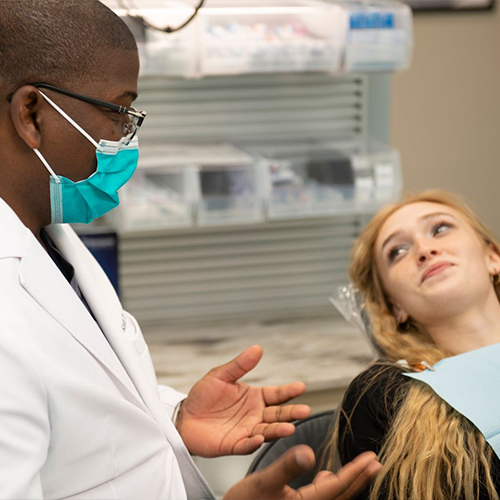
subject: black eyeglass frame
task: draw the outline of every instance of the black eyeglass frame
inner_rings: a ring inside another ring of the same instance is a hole
[[[134,108],[129,108],[90,97],[63,89],[44,83],[28,84],[37,88],[42,88],[56,92],[95,105],[101,106],[119,113],[122,115],[129,114],[137,119],[134,134],[128,139],[129,143],[134,137],[141,126],[147,114],[147,111],[140,111]],[[7,97],[7,101],[11,102],[14,92]]]

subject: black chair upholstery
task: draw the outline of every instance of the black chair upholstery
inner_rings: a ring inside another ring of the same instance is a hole
[[[336,411],[330,410],[321,413],[315,414],[303,420],[296,422],[296,430],[294,434],[288,437],[279,439],[265,446],[253,461],[248,471],[247,475],[251,473],[256,472],[266,467],[286,452],[291,447],[301,444],[306,444],[312,448],[318,461],[331,435]],[[291,487],[297,488],[311,483],[317,471],[316,467],[314,469],[303,475],[293,480],[290,484]]]

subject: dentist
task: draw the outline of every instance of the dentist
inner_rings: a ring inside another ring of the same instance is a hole
[[[168,387],[158,387],[149,352],[135,319],[124,311],[107,277],[67,223],[92,221],[118,205],[118,190],[130,179],[138,163],[138,131],[147,114],[130,106],[136,97],[139,65],[136,42],[125,24],[98,0],[1,0],[0,5],[0,499],[137,499],[152,500],[213,499],[212,492],[192,461],[191,454],[207,457],[251,453],[265,441],[293,434],[293,421],[308,416],[309,408],[303,405],[279,406],[305,391],[301,382],[277,387],[250,387],[238,380],[256,366],[262,354],[261,347],[253,346],[225,365],[212,369],[186,396]],[[226,499],[292,498],[347,499],[380,470],[373,453],[359,457],[336,475],[321,473],[312,485],[294,492],[285,483],[314,465],[312,450],[299,446],[266,470],[244,479],[227,493]]]

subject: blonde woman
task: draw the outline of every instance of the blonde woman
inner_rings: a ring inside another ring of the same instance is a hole
[[[329,468],[337,467],[336,462],[346,463],[364,450],[375,451],[384,467],[374,483],[357,498],[375,500],[455,500],[500,499],[500,461],[477,428],[423,383],[405,376],[404,372],[419,371],[445,358],[500,342],[500,244],[461,199],[444,191],[432,190],[408,197],[400,203],[383,208],[365,228],[354,247],[349,271],[352,282],[362,292],[370,325],[370,334],[382,357],[355,379],[346,392],[327,453]]]

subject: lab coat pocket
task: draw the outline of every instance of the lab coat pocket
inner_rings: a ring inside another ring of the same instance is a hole
[[[149,351],[141,330],[135,318],[126,311],[122,311],[122,328],[124,333],[134,346],[136,352],[137,352],[143,371],[152,383],[156,386],[157,384],[155,370],[150,356]]]
[[[137,322],[134,317],[125,311],[122,311],[122,329],[127,337],[133,344],[136,350],[140,357],[144,356],[147,350],[147,346],[140,328]]]

